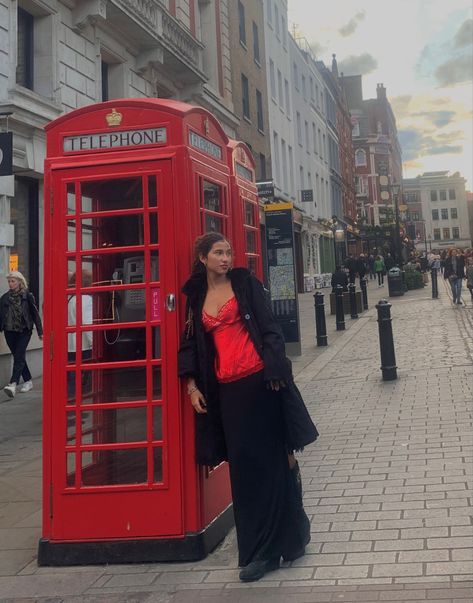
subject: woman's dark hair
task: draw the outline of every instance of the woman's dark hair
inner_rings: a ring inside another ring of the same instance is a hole
[[[205,267],[200,260],[200,256],[206,257],[215,243],[223,241],[229,242],[223,234],[216,232],[209,232],[197,238],[194,244],[194,260],[191,274],[194,275],[205,272]]]

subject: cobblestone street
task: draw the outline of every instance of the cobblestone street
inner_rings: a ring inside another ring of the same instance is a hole
[[[0,601],[34,601],[77,601],[186,603],[207,601],[235,603],[266,602],[270,603],[401,601],[457,602],[473,600],[472,516],[471,483],[472,474],[473,328],[471,303],[461,307],[453,306],[443,281],[439,279],[440,298],[432,301],[430,286],[391,300],[398,380],[382,382],[375,303],[388,292],[369,284],[370,309],[354,321],[347,317],[347,331],[336,334],[333,317],[327,317],[329,347],[314,348],[313,294],[301,295],[301,324],[303,335],[303,357],[293,360],[299,386],[321,433],[320,439],[300,455],[306,509],[312,523],[312,541],[304,557],[265,576],[260,582],[247,585],[239,583],[235,534],[233,530],[218,549],[201,562],[96,567],[38,568],[35,557],[40,531],[40,392],[0,404]]]

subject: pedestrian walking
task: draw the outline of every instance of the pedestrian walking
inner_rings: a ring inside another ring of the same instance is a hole
[[[361,287],[361,281],[365,276],[367,269],[366,259],[363,253],[361,253],[356,261],[356,271],[358,275],[360,282],[360,289]]]
[[[26,361],[26,350],[32,334],[33,327],[35,325],[40,341],[43,337],[43,331],[42,324],[33,294],[28,289],[26,280],[22,273],[17,271],[13,271],[6,275],[9,289],[0,299],[0,331],[4,332],[6,342],[13,356],[13,367],[10,381],[4,388],[5,393],[11,398],[15,396],[20,379],[23,378],[23,384],[19,391],[23,393],[30,391],[33,387],[32,377]]]
[[[395,266],[395,262],[393,258],[390,253],[387,253],[386,257],[384,261],[385,265],[385,271],[387,271],[394,267]]]
[[[246,268],[232,268],[232,251],[230,243],[220,233],[208,233],[196,239],[194,265],[190,276],[182,291],[188,298],[186,310],[187,321],[179,352],[179,376],[185,380],[190,401],[196,412],[196,461],[203,465],[214,466],[225,460],[229,461],[230,476],[239,553],[240,579],[246,582],[258,580],[266,573],[279,567],[280,559],[293,560],[303,555],[310,538],[310,524],[302,504],[302,489],[299,468],[293,452],[314,441],[319,436],[294,382],[290,362],[286,357],[283,336],[275,320],[262,285]]]
[[[378,255],[374,263],[374,270],[377,276],[378,280],[378,286],[382,286],[384,283],[384,276],[386,272],[386,267],[383,258],[379,255]]]
[[[448,280],[451,287],[453,303],[458,305],[462,305],[461,298],[462,281],[465,277],[465,272],[464,259],[463,255],[459,255],[456,247],[449,250],[447,259],[445,260],[444,273],[444,279]]]
[[[369,276],[370,280],[377,278],[375,276],[374,265],[375,259],[373,254],[370,254],[368,258],[368,262]]]
[[[82,361],[90,360],[92,356],[93,336],[93,331],[83,331],[78,337]],[[78,322],[83,325],[93,324],[93,301],[91,295],[82,295],[81,299],[82,311],[82,320]],[[75,326],[77,319],[77,299],[75,294],[68,297],[68,326]],[[76,333],[68,333],[68,364],[75,364],[77,358],[76,349]],[[76,371],[67,371],[67,393],[69,401],[75,397]],[[82,287],[90,287],[92,284],[92,275],[91,271],[83,269],[82,274]],[[90,370],[83,373],[82,384],[82,392],[86,393],[91,380]],[[69,287],[72,288],[76,286],[76,273],[71,273],[69,280]]]
[[[356,273],[356,261],[352,254],[350,254],[345,258],[344,265],[347,270],[348,270],[349,282],[351,283],[355,283]]]
[[[348,277],[346,271],[341,268],[338,264],[334,273],[332,273],[331,284],[332,288],[332,292],[335,293],[337,285],[342,286],[344,292],[348,292]]]
[[[473,257],[469,256],[467,262],[468,260],[468,263],[466,271],[466,275],[467,281],[466,285],[470,292],[471,300],[473,303]]]

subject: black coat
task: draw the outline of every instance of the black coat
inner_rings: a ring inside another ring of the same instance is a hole
[[[28,291],[23,289],[21,292],[21,302],[22,312],[26,327],[28,331],[32,331],[34,326],[36,326],[38,336],[43,336],[43,329],[41,320],[38,309],[33,294]],[[4,330],[4,326],[10,301],[9,292],[8,290],[0,299],[0,332]]]
[[[456,273],[457,278],[465,279],[465,260],[463,255],[457,255],[456,257],[457,263],[456,269]],[[454,273],[452,263],[452,256],[450,256],[445,260],[444,271],[444,279],[448,279]]]
[[[276,380],[283,380],[289,385],[274,395],[280,395],[285,419],[286,443],[289,450],[297,450],[314,441],[319,436],[293,380],[290,360],[286,357],[284,340],[279,326],[275,320],[267,296],[261,283],[244,268],[236,268],[231,270],[229,275],[241,317],[253,343],[264,364],[264,377],[265,381]],[[187,320],[185,332],[182,337],[178,357],[178,373],[181,378],[192,377],[207,401],[207,414],[196,414],[196,459],[199,464],[213,466],[227,459],[224,437],[219,408],[217,382],[215,372],[215,349],[212,336],[205,332],[202,321],[202,312],[207,290],[206,273],[192,276],[183,287],[183,292],[188,298],[186,313]]]
[[[340,284],[343,288],[343,291],[346,292],[348,291],[348,277],[345,271],[339,270],[341,271],[333,272],[331,280],[332,292],[336,292],[336,286]]]

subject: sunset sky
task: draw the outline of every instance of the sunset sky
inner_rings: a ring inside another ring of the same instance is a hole
[[[404,177],[413,177],[425,171],[448,170],[452,172],[459,171],[467,180],[467,188],[473,188],[473,3],[469,0],[356,0],[334,0],[324,3],[311,0],[288,0],[290,29],[294,23],[299,34],[306,38],[317,57],[330,66],[333,52],[337,54],[339,69],[347,75],[362,74],[364,99],[376,97],[376,83],[384,83],[395,114],[403,153]]]

